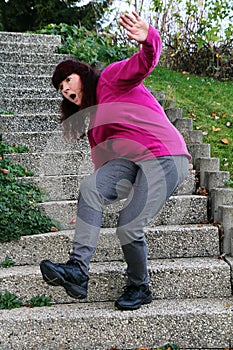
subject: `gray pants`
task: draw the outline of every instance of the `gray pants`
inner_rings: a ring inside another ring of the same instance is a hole
[[[186,177],[188,170],[188,159],[184,156],[168,156],[141,161],[135,163],[125,159],[117,159],[109,161],[94,173],[83,180],[80,186],[80,191],[73,248],[70,258],[78,261],[84,273],[88,274],[90,260],[96,248],[102,221],[103,206],[122,199],[126,199],[123,208],[120,213],[117,225],[116,232],[119,238],[127,265],[128,284],[132,284],[139,285],[148,283],[147,260],[147,246],[144,234],[144,228],[159,211],[177,187]]]

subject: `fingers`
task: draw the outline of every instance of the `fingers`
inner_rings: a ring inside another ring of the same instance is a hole
[[[70,221],[69,220],[68,224],[75,224],[76,222],[76,216],[72,217]]]
[[[133,11],[132,14],[127,13],[120,15],[120,19],[119,22],[124,28],[128,30],[132,28],[140,19],[140,17],[137,13]]]

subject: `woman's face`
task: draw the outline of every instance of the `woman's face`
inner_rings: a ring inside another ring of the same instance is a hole
[[[79,75],[75,73],[70,74],[72,75],[67,76],[67,78],[62,81],[59,85],[59,90],[65,98],[79,106],[81,105],[83,95],[82,88],[82,83]]]

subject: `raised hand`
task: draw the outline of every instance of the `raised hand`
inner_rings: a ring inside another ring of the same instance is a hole
[[[120,15],[119,24],[127,30],[126,35],[131,39],[135,40],[140,43],[146,40],[148,34],[149,28],[149,23],[142,19],[136,12],[132,11],[132,14],[125,13],[125,14]]]

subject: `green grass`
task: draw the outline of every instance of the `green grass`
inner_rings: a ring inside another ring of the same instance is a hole
[[[231,178],[233,181],[233,91],[233,81],[228,81],[222,82],[209,78],[179,73],[163,67],[158,66],[146,80],[146,84],[151,86],[156,90],[164,91],[167,99],[171,99],[175,101],[175,106],[183,108],[183,118],[193,118],[194,129],[203,131],[203,143],[209,143],[211,146],[211,156],[220,159],[220,164],[221,170],[228,171],[231,173]],[[229,143],[223,143],[222,139],[227,139]]]

